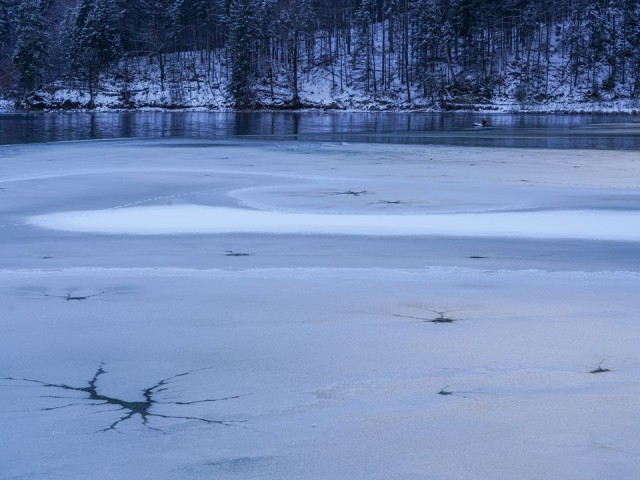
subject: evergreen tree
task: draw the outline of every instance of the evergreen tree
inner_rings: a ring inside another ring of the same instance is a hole
[[[68,42],[68,51],[71,68],[78,76],[86,81],[90,95],[90,108],[92,105],[101,72],[111,63],[120,59],[122,54],[122,47],[120,27],[121,11],[115,0],[80,0],[72,12],[67,26]]]
[[[640,97],[640,1],[636,0],[624,0],[624,13],[622,55],[626,62],[623,66],[624,67],[628,64],[628,69],[623,68],[622,77],[624,83],[629,83],[629,92],[630,96],[636,98]]]
[[[46,5],[43,0],[19,0],[16,11],[16,40],[13,61],[18,72],[20,85],[24,92],[36,91],[41,85],[46,72],[49,43],[45,19]]]
[[[586,73],[589,72],[590,64],[589,39],[590,22],[587,17],[589,6],[588,2],[578,0],[569,15],[568,23],[568,27],[563,37],[563,42],[568,55],[567,69],[571,77],[569,85],[572,87],[577,87],[580,81],[584,80]]]
[[[356,41],[356,49],[354,57],[354,68],[357,64],[356,59],[363,59],[362,69],[363,73],[361,79],[364,84],[365,92],[373,91],[375,95],[377,92],[375,53],[375,36],[376,4],[375,0],[363,0],[355,13]]]
[[[13,8],[12,7],[8,0],[0,0],[0,48],[8,41],[12,27]]]
[[[416,79],[422,87],[424,96],[430,97],[432,102],[438,100],[444,93],[446,86],[455,85],[457,81],[452,55],[452,48],[455,44],[456,38],[454,27],[454,11],[455,3],[448,0],[416,0],[412,6],[413,17],[417,20],[413,38],[416,57]]]
[[[197,82],[197,90],[210,85],[216,91],[226,76],[229,95],[238,108],[255,108],[266,86],[275,100],[279,82],[285,81],[291,106],[301,105],[301,75],[328,77],[334,91],[344,91],[345,87],[367,91],[375,96],[386,95],[411,102],[417,86],[422,90],[416,101],[435,104],[444,97],[464,97],[473,102],[497,94],[515,95],[521,101],[544,101],[567,90],[557,86],[569,86],[569,95],[591,90],[593,96],[640,96],[640,0],[0,0],[0,95],[37,90],[47,81],[65,78],[83,81],[93,99],[102,74],[120,68],[120,78],[153,77],[152,70],[158,68],[160,90],[171,74],[173,95],[179,82]]]
[[[245,109],[255,106],[255,97],[254,86],[256,78],[257,66],[258,23],[259,25],[258,10],[253,0],[231,0],[228,7],[229,51],[232,63],[232,70],[229,85],[229,91],[234,101],[236,108]]]
[[[587,69],[591,71],[591,79],[592,93],[594,97],[599,97],[600,86],[599,79],[603,61],[606,57],[608,41],[606,27],[606,16],[605,5],[609,0],[595,0],[586,8],[586,19],[588,38],[585,44],[586,48],[585,57]]]
[[[281,39],[288,47],[288,52],[291,75],[292,97],[291,103],[294,108],[300,106],[299,87],[299,75],[302,43],[308,35],[312,20],[312,14],[311,5],[309,0],[291,0],[286,2],[281,12],[280,18],[283,34]]]
[[[178,35],[184,26],[180,23],[183,0],[137,0],[137,9],[135,15],[139,16],[139,21],[133,34],[144,50],[158,61],[160,72],[161,91],[165,89],[166,71],[166,54],[180,50],[175,43]]]

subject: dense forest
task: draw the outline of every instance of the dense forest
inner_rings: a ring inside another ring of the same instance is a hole
[[[621,99],[633,103],[640,97],[640,0],[0,0],[0,97],[11,98],[24,108],[134,108],[144,106],[226,108],[299,108],[304,107],[423,108],[446,109],[508,104],[537,105]]]

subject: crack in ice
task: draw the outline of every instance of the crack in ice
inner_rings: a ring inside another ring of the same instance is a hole
[[[188,375],[193,371],[188,371],[165,378],[153,385],[142,390],[143,401],[128,401],[98,393],[97,382],[101,376],[108,372],[101,365],[86,386],[76,387],[61,383],[51,383],[39,380],[27,378],[18,378],[6,376],[0,378],[9,381],[19,381],[37,384],[43,387],[86,393],[86,398],[66,397],[54,395],[47,395],[40,398],[87,400],[91,402],[70,403],[65,405],[43,408],[42,411],[48,411],[77,406],[96,406],[111,405],[119,408],[110,411],[123,411],[123,415],[98,432],[118,431],[116,427],[136,415],[140,416],[143,425],[151,430],[162,431],[148,424],[151,418],[190,420],[225,426],[235,426],[240,422],[232,421],[215,420],[203,417],[187,415],[176,415],[164,414],[151,411],[154,405],[175,405],[180,406],[223,401],[241,398],[241,395],[190,401],[174,401],[170,402],[157,400],[153,398],[159,393],[167,390],[167,385],[174,379]]]

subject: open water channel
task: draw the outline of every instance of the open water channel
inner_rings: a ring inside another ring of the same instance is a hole
[[[32,143],[112,138],[195,138],[199,139],[242,138],[278,140],[363,142],[374,143],[438,144],[475,146],[577,149],[614,149],[633,150],[640,149],[640,118],[629,115],[484,115],[477,113],[434,114],[417,112],[407,113],[275,112],[252,112],[230,113],[204,112],[164,112],[78,113],[59,112],[55,113],[0,113],[0,144]],[[483,118],[488,118],[488,128],[473,127]]]

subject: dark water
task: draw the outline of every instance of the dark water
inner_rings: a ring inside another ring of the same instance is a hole
[[[434,114],[426,113],[333,113],[317,112],[285,113],[135,112],[117,113],[61,113],[0,113],[0,145],[7,144],[114,138],[196,138],[201,139],[246,138],[279,140],[328,141],[465,145],[505,147],[614,149],[640,150],[640,117],[617,115],[483,115],[468,113]],[[474,128],[473,124],[486,117],[489,122],[488,128]]]

